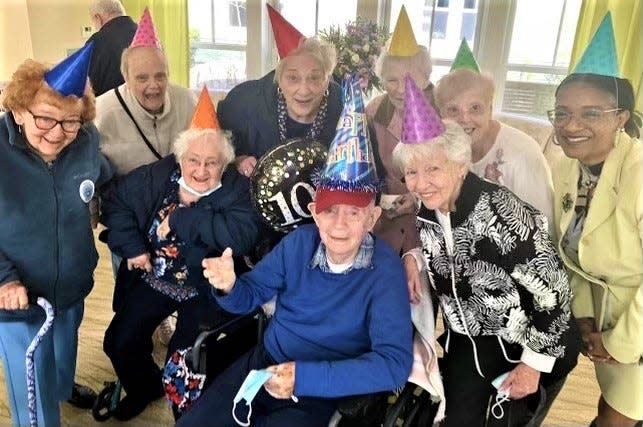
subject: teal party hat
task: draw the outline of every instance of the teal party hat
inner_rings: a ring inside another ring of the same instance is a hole
[[[619,77],[618,61],[611,12],[608,12],[603,19],[598,27],[585,51],[573,70],[571,74],[594,74],[615,77]]]

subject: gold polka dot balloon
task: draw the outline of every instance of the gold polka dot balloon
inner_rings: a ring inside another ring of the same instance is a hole
[[[258,162],[251,177],[251,198],[256,209],[264,222],[277,231],[286,233],[303,224],[312,222],[312,218],[307,206],[313,199],[315,189],[311,177],[312,173],[321,169],[325,163],[327,154],[326,148],[320,142],[297,138],[266,153]]]

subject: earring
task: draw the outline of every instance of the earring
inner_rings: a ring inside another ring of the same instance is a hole
[[[624,133],[625,131],[624,127],[621,127],[619,130],[619,132]]]
[[[551,139],[552,137],[552,141],[554,145],[559,146],[560,146],[560,144],[555,133],[553,133]]]

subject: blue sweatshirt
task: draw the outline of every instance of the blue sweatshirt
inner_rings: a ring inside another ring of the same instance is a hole
[[[371,268],[355,269],[339,274],[322,272],[318,267],[310,268],[310,262],[320,243],[320,236],[315,225],[307,225],[298,228],[287,236],[249,272],[238,278],[229,295],[216,297],[219,303],[226,310],[237,313],[246,313],[276,296],[276,311],[264,335],[264,343],[267,350],[278,363],[296,361],[295,396],[336,397],[390,390],[404,384],[408,377],[412,363],[412,327],[408,294],[403,267],[399,258],[382,240],[376,238]]]

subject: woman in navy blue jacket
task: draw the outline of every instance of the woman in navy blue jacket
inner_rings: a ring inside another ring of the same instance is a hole
[[[29,59],[19,66],[5,90],[3,104],[8,113],[0,116],[0,276],[0,357],[4,368],[13,426],[30,424],[25,377],[25,351],[45,319],[44,311],[30,303],[43,296],[52,304],[56,315],[52,328],[44,337],[35,355],[35,375],[38,425],[60,425],[60,402],[84,392],[80,398],[91,395],[86,388],[74,385],[79,327],[83,317],[84,300],[94,285],[93,274],[98,258],[91,227],[88,204],[97,188],[111,176],[111,171],[98,147],[99,133],[91,122],[95,115],[95,100],[82,69],[83,57],[88,60],[91,48],[84,48],[52,69]]]
[[[140,270],[124,294],[117,299],[116,313],[105,335],[104,347],[127,394],[115,410],[116,419],[126,420],[138,415],[150,402],[163,395],[161,371],[152,358],[152,334],[160,322],[174,311],[178,311],[177,329],[168,346],[168,355],[178,348],[190,346],[198,334],[199,322],[208,317],[220,322],[230,317],[219,308],[211,297],[202,274],[201,261],[206,256],[220,253],[230,245],[236,254],[242,255],[252,248],[258,235],[257,219],[249,198],[248,181],[237,173],[233,166],[234,150],[226,134],[215,129],[189,129],[180,135],[174,145],[174,154],[149,165],[142,166],[115,182],[106,193],[103,200],[103,222],[109,229],[108,245],[112,251],[123,258],[119,277],[128,271]]]

